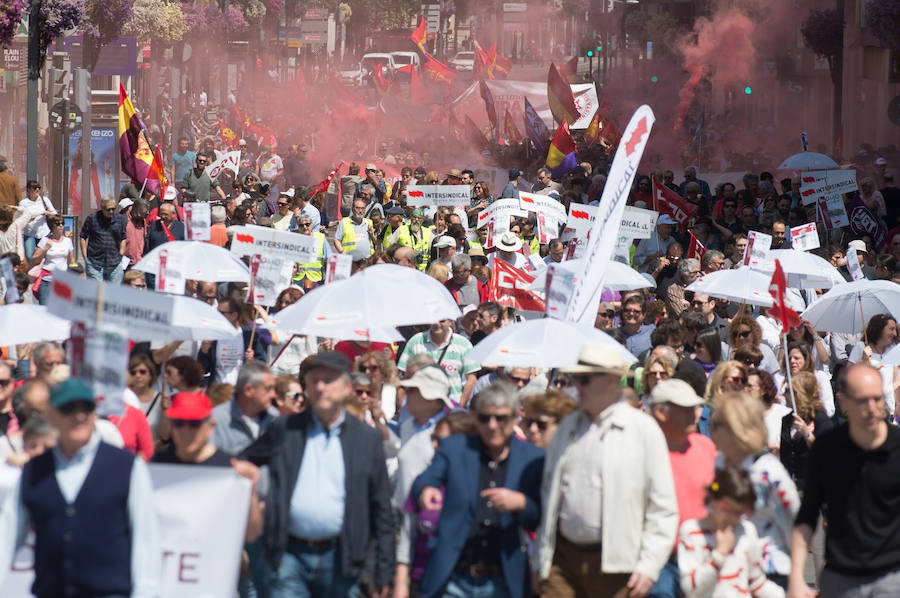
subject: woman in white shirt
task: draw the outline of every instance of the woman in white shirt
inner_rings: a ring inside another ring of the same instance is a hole
[[[20,256],[24,256],[24,250],[23,229],[30,215],[17,213],[15,207],[8,205],[0,206],[0,255],[5,253],[14,252]]]
[[[867,324],[865,337],[868,343],[860,342],[852,349],[848,358],[849,363],[855,363],[861,361],[866,361],[878,370],[882,378],[882,389],[890,418],[894,420],[896,407],[898,403],[898,389],[895,381],[900,379],[900,367],[893,365],[882,365],[883,356],[893,348],[898,338],[898,328],[896,320],[889,314],[877,314],[872,316]]]
[[[774,379],[786,405],[791,405],[790,390],[787,386],[786,368],[790,368],[790,374],[795,375],[803,370],[814,374],[819,385],[821,401],[825,408],[826,413],[829,417],[833,416],[835,411],[834,398],[829,375],[821,369],[816,369],[811,348],[807,343],[800,341],[791,341],[788,345],[788,352],[787,359],[781,361],[782,370],[774,374]]]
[[[43,258],[43,264],[38,285],[37,297],[40,304],[45,306],[50,293],[51,284],[54,272],[67,270],[69,264],[75,262],[74,253],[74,247],[71,239],[64,234],[64,224],[62,216],[51,214],[46,220],[51,232],[40,240],[34,252],[32,263],[38,264]]]
[[[48,198],[41,195],[41,185],[35,180],[28,180],[26,184],[26,197],[20,201],[17,207],[20,214],[27,214],[29,219],[23,230],[25,257],[31,263],[38,241],[46,236],[51,232],[48,224],[47,217],[56,214],[56,210]]]

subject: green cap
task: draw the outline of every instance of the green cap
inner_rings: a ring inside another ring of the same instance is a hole
[[[50,402],[51,406],[58,408],[75,401],[87,401],[95,404],[95,399],[93,391],[89,385],[83,380],[79,378],[70,378],[61,382],[52,388]]]
[[[418,209],[414,209],[411,214],[413,216],[424,216],[424,214],[422,210],[417,208]]]

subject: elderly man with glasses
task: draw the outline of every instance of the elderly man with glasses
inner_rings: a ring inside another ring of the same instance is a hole
[[[305,290],[309,290],[322,283],[327,256],[330,252],[323,233],[314,229],[314,223],[308,215],[301,213],[298,219],[298,232],[303,235],[312,236],[316,239],[316,258],[310,262],[296,264],[296,269],[292,279],[295,284],[302,285]]]
[[[126,221],[124,215],[117,213],[117,202],[112,197],[106,197],[101,200],[101,209],[89,215],[82,226],[80,233],[80,243],[81,253],[85,258],[86,275],[97,280],[103,280],[117,284],[121,282],[124,270],[123,260],[126,250]]]
[[[540,491],[545,451],[515,437],[513,433],[519,400],[514,388],[504,383],[497,383],[478,394],[474,405],[479,433],[475,435],[453,435],[441,440],[431,464],[413,483],[411,494],[423,511],[442,511],[420,587],[423,596],[481,596],[521,598],[531,595],[531,578],[527,553],[522,532],[535,530],[540,518]]]
[[[628,595],[633,598],[642,598],[648,594],[672,552],[677,532],[678,512],[666,441],[655,421],[621,400],[620,379],[628,370],[618,348],[587,342],[582,348],[578,364],[561,371],[572,375],[579,395],[579,409],[562,420],[548,450],[544,473],[542,501],[542,519],[535,542],[535,562],[543,581],[541,596],[589,596],[603,598]]]

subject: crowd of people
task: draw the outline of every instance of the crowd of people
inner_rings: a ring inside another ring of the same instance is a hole
[[[354,162],[323,191],[306,161],[307,145],[293,145],[281,156],[269,145],[252,152],[242,140],[240,170],[210,179],[205,170],[222,152],[212,141],[194,149],[183,138],[169,165],[170,186],[160,196],[127,184],[118,198],[106,197],[73,236],[34,180],[26,183],[26,195],[0,205],[0,258],[12,261],[19,302],[47,304],[54,273],[63,271],[155,292],[153,276],[132,268],[149,250],[186,237],[183,202],[211,202],[210,243],[228,248],[237,225],[254,224],[315,237],[316,258],[296,265],[270,311],[246,301],[247,283],[188,280],[185,294],[216,309],[238,331],[232,340],[133,343],[123,414],[100,417],[93,387],[69,374],[70,347],[52,342],[4,347],[0,364],[0,459],[22,472],[0,508],[0,585],[29,526],[36,532],[34,596],[158,596],[159,538],[146,462],[231,467],[254,483],[246,530],[245,563],[236,592],[242,596],[669,597],[887,596],[900,594],[900,542],[894,485],[900,466],[898,367],[882,360],[899,339],[893,314],[869,313],[864,335],[817,330],[806,320],[782,333],[782,322],[770,311],[687,290],[700,275],[742,266],[749,231],[771,234],[773,249],[791,247],[790,229],[808,222],[796,177],[777,181],[766,171],[710,186],[692,166],[678,185],[668,169],[637,176],[628,204],[651,209],[654,179],[698,208],[684,230],[662,215],[651,237],[632,244],[625,260],[653,283],[650,288],[604,292],[593,324],[613,340],[580,346],[578,363],[566,368],[494,367],[467,359],[474,346],[519,321],[540,316],[499,302],[490,282],[498,261],[529,274],[572,257],[576,243],[555,230],[541,244],[537,213],[478,228],[478,216],[496,200],[531,191],[570,205],[599,203],[606,181],[607,162],[584,161],[563,177],[511,168],[505,185],[495,190],[470,169],[417,166],[414,155],[392,157],[400,178],[386,176],[383,165]],[[383,343],[284,334],[274,323],[281,312],[327,281],[327,257],[349,254],[354,273],[379,263],[414,268],[440,281],[460,308],[461,317],[399,328],[403,342]],[[896,152],[886,150],[867,169],[859,165],[860,188],[844,201],[862,200],[887,233],[879,237],[822,229],[820,255],[851,279],[844,255],[854,248],[865,276],[900,283]],[[471,203],[458,209],[408,206],[407,191],[415,184],[471,186]],[[811,302],[820,289],[803,289]]]

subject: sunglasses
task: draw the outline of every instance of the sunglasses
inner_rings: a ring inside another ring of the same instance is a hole
[[[205,418],[201,420],[172,419],[170,420],[173,427],[179,429],[186,427],[194,429],[198,429],[206,420]]]
[[[737,384],[746,385],[747,383],[747,378],[742,376],[732,376],[725,379],[733,383]]]
[[[149,375],[149,370],[145,368],[136,368],[134,369],[129,370],[130,375]]]
[[[529,378],[510,376],[508,375],[509,380],[514,383],[526,385],[530,382]]]
[[[367,396],[371,395],[371,393],[369,389],[361,388],[359,389],[355,389],[355,394],[358,396]]]
[[[753,331],[739,331],[738,336],[742,338],[747,338],[751,336],[752,332]]]
[[[362,365],[364,366],[360,366],[359,370],[362,372],[378,371],[380,370],[380,366],[376,365]]]
[[[5,387],[11,384],[12,380],[11,378],[7,378],[5,379],[0,379],[0,387]]]
[[[290,205],[287,203],[289,202],[277,202],[277,206],[282,207]]]
[[[309,227],[311,226],[311,222],[301,222],[299,225],[299,226],[304,227]]]
[[[58,409],[61,414],[66,415],[72,415],[76,413],[83,414],[91,414],[95,409],[95,405],[93,402],[80,400],[76,400],[65,404]]]
[[[599,315],[611,319],[615,317],[615,311],[613,310],[608,310],[604,312],[600,312]]]
[[[525,429],[530,429],[532,425],[536,425],[541,432],[545,431],[551,423],[556,423],[549,419],[525,418],[522,422]]]
[[[236,313],[234,310],[218,310],[220,314],[226,315]]]
[[[494,420],[500,425],[505,425],[509,423],[513,418],[512,414],[494,414],[478,413],[477,418],[478,422],[482,424],[487,424]]]

